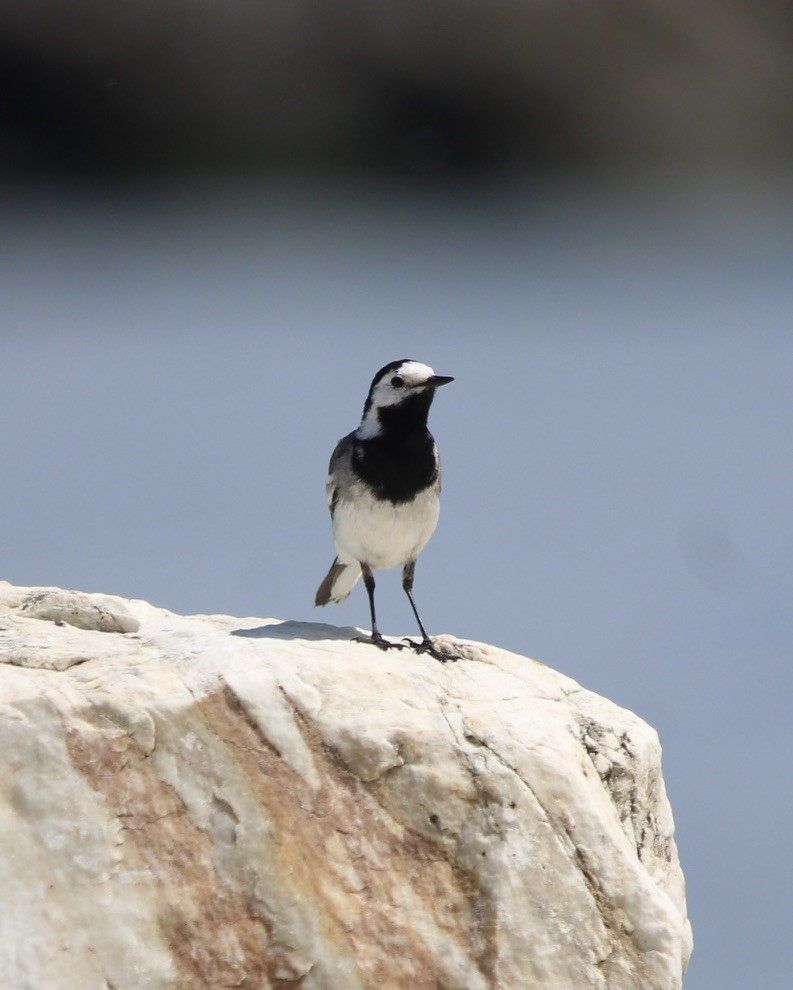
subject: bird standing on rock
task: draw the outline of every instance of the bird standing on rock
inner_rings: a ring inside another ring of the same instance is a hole
[[[442,662],[453,658],[440,652],[426,632],[412,594],[416,559],[436,529],[440,504],[441,479],[439,453],[426,421],[437,388],[452,381],[453,377],[436,375],[432,368],[417,361],[406,359],[387,364],[374,377],[365,403],[360,426],[338,442],[330,461],[327,492],[337,556],[316,594],[315,605],[343,602],[363,574],[371,611],[371,636],[359,638],[382,649],[404,648],[403,644],[386,641],[376,627],[373,570],[402,567],[404,588],[423,637],[421,643],[405,640],[417,653],[427,653]]]

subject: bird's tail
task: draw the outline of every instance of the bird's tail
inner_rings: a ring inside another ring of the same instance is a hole
[[[362,571],[358,562],[343,562],[336,557],[328,573],[322,582],[315,596],[315,606],[321,606],[332,602],[337,604],[342,602],[350,593],[361,576]]]

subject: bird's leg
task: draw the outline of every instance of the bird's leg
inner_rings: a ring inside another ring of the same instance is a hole
[[[365,586],[367,591],[370,607],[372,632],[370,637],[356,637],[355,641],[374,645],[383,650],[392,649],[390,648],[400,649],[404,648],[403,644],[390,642],[384,639],[377,628],[374,599],[375,581],[371,569],[368,565],[361,563],[361,567]]]
[[[413,598],[412,591],[414,579],[415,567],[415,561],[408,561],[403,568],[403,588],[407,595],[420,630],[423,637],[423,643],[431,643],[430,639],[424,627]]]
[[[417,643],[410,639],[403,640],[417,653],[427,653],[440,662],[444,663],[450,660],[458,660],[456,656],[443,654],[437,649],[425,629],[417,609],[412,592],[415,568],[415,561],[408,561],[403,568],[403,588],[407,595],[423,638],[421,643]]]

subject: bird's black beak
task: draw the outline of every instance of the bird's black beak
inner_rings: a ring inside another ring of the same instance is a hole
[[[434,375],[423,384],[436,388],[454,381],[454,378],[450,376]]]

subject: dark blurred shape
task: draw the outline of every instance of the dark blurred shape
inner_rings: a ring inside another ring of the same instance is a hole
[[[683,561],[689,572],[714,591],[723,591],[741,577],[746,577],[747,563],[727,533],[712,521],[702,517],[692,517],[682,526],[679,538]]]
[[[43,53],[28,45],[11,45],[0,41],[0,86],[5,96],[0,106],[3,166],[25,172],[102,170],[122,167],[130,148],[150,147],[160,140],[149,116],[131,112],[122,106],[114,90],[117,84],[110,73],[98,63],[81,62],[76,63]]]
[[[790,7],[777,2],[758,7],[745,0],[709,0],[695,6],[640,2],[491,4],[481,0],[371,4],[369,0],[237,2],[171,0],[113,3],[43,0],[35,5],[7,2],[0,6],[0,161],[6,174],[75,172],[89,174],[280,167],[373,169],[431,175],[487,170],[675,163],[790,162],[793,145],[793,68]]]

